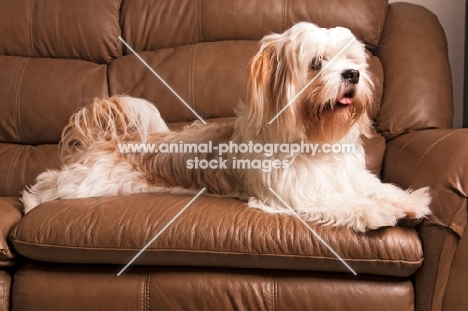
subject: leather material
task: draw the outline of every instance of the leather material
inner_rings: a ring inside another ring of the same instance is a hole
[[[468,256],[468,230],[465,230],[462,238],[458,243],[455,254],[454,253],[453,263],[450,267],[450,271],[446,289],[443,300],[442,310],[450,311],[451,310],[464,310],[468,309],[468,295],[460,295],[461,290],[468,288],[468,279],[466,276],[466,264]]]
[[[386,148],[386,142],[384,137],[376,132],[375,129],[372,129],[372,136],[368,137],[362,136],[361,139],[363,140],[366,157],[366,168],[370,171],[377,176],[380,176],[384,156]]]
[[[466,143],[468,136],[468,129],[452,130],[439,130],[421,131],[404,135],[387,144],[387,150],[383,167],[383,177],[386,181],[395,183],[403,188],[429,186],[433,197],[431,208],[433,215],[423,222],[419,229],[421,239],[423,244],[425,261],[423,265],[416,275],[416,290],[417,310],[440,310],[448,281],[450,270],[457,247],[458,240],[466,233],[468,188],[468,177],[465,169],[468,165],[468,147]]]
[[[22,214],[22,204],[18,198],[10,198],[0,197],[0,267],[3,267],[12,265],[16,256],[14,252],[10,247],[10,245],[7,239],[9,233],[15,224],[21,220]]]
[[[415,284],[416,306],[416,311],[437,310],[441,310],[450,272],[450,268],[452,264],[458,241],[458,237],[448,229],[440,226],[423,226],[419,230],[425,253],[425,261],[423,265],[418,271],[415,276]],[[464,293],[462,290],[458,294]],[[464,274],[466,278],[466,271]]]
[[[379,45],[379,51],[378,55],[385,69],[385,84],[384,95],[379,116],[376,121],[376,126],[388,139],[392,139],[404,133],[422,129],[437,128],[452,128],[453,104],[452,85],[446,38],[443,29],[435,15],[423,7],[407,3],[392,3],[389,7],[385,25]]]
[[[302,0],[296,1],[276,0],[267,4],[263,2],[246,0],[231,2],[227,5],[215,0],[187,0],[175,2],[170,0],[158,1],[136,0],[138,1],[123,1],[121,16],[123,37],[130,46],[137,51],[147,51],[205,42],[236,40],[258,40],[271,32],[282,32],[300,21],[309,21],[317,24],[322,27],[333,27],[340,26],[349,28],[360,39],[372,45],[376,45],[379,41],[385,18],[388,0],[369,1],[353,0],[344,1],[334,0],[324,2],[319,0]],[[127,54],[132,52],[125,49]]]
[[[178,218],[172,224],[134,263],[141,265],[213,266],[221,267],[350,272],[296,217],[285,215],[273,215],[247,207],[241,200],[201,196]],[[94,198],[78,200],[58,200],[42,204],[27,214],[13,230],[10,238],[17,252],[26,257],[41,261],[71,263],[96,263],[125,264],[155,236],[194,196],[167,194],[137,194],[127,196],[107,198]],[[410,228],[400,227],[391,227],[362,234],[343,228],[310,224],[319,235],[359,273],[398,276],[410,276],[422,265],[422,250],[418,234]]]
[[[0,120],[0,142],[11,142],[37,144],[42,143],[59,143],[62,128],[67,124],[70,117],[78,108],[96,96],[102,97],[108,96],[108,89],[106,71],[106,66],[80,60],[42,59],[5,56],[0,56],[0,86],[0,109],[2,113]]]
[[[6,270],[0,270],[0,311],[10,311],[10,298],[11,278],[10,274],[5,271]]]
[[[379,114],[383,95],[384,85],[384,72],[382,64],[378,57],[374,56],[367,50],[368,62],[368,70],[370,74],[372,80],[374,84],[374,94],[373,103],[368,113],[371,120],[376,120]]]
[[[34,310],[39,305],[43,311],[78,310],[257,310],[380,310],[384,311],[403,310],[413,310],[414,296],[411,281],[399,278],[384,278],[364,275],[356,277],[348,274],[326,274],[303,272],[291,272],[236,269],[156,267],[133,267],[120,276],[116,275],[120,267],[112,266],[81,266],[29,264],[20,269],[16,274],[13,286],[13,311],[26,310]],[[40,288],[47,284],[47,296]]]
[[[3,1],[0,5],[0,55],[11,55],[27,57],[40,57],[78,59],[102,63],[108,63],[121,54],[121,44],[117,38],[120,34],[119,15],[121,0],[102,0],[98,1],[90,0],[71,1],[51,0],[18,0],[16,1]]]
[[[422,130],[405,135],[388,143],[383,170],[383,179],[388,182],[394,183],[404,188],[416,188],[429,186],[434,199],[431,205],[432,215],[424,222],[428,225],[442,226],[450,229],[461,238],[466,226],[467,218],[468,178],[466,171],[468,164],[468,129]]]
[[[245,97],[247,84],[249,59],[257,53],[258,45],[257,41],[229,41],[225,42],[206,43],[148,52],[138,53],[202,118],[209,118],[234,116],[234,110]],[[109,66],[109,81],[111,95],[126,94],[136,97],[145,98],[154,104],[160,111],[163,118],[166,122],[192,121],[196,118],[172,92],[162,83],[132,54],[118,59]]]
[[[40,145],[36,146],[26,145],[0,143],[0,168],[0,176],[2,176],[0,183],[0,196],[9,197],[19,197],[27,185],[32,185],[39,174],[47,169],[55,169],[60,167],[58,155],[58,145]]]

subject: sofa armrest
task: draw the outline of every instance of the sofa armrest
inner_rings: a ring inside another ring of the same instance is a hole
[[[14,263],[15,255],[12,251],[9,244],[7,240],[9,233],[15,224],[21,220],[22,216],[22,204],[18,198],[2,197],[0,199],[0,268],[3,267],[10,266]]]
[[[454,232],[458,237],[462,237],[467,221],[468,169],[468,129],[442,129],[438,130],[428,130],[415,132],[403,135],[388,143],[384,160],[382,176],[384,181],[393,183],[404,188],[417,188],[429,186],[431,190],[432,200],[431,209],[433,214],[425,221],[425,225],[437,225],[448,228]]]
[[[425,186],[430,186],[432,198],[431,209],[433,214],[418,227],[424,250],[424,263],[416,276],[416,304],[417,310],[437,310],[441,309],[450,270],[458,242],[464,232],[467,222],[468,174],[468,129],[440,129],[436,130],[424,130],[403,135],[388,143],[384,160],[382,176],[384,181],[393,183],[403,188],[419,188]]]
[[[380,113],[376,121],[377,129],[388,139],[392,139],[404,133],[416,130],[435,128],[451,128],[453,117],[453,100],[451,75],[446,37],[444,31],[435,15],[424,7],[408,3],[393,3],[389,6],[380,42],[378,46],[377,55],[381,61],[384,69],[384,89]]]

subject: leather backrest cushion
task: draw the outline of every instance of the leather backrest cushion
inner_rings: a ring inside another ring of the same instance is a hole
[[[240,0],[226,2],[217,0],[182,0],[178,1],[168,0],[151,1],[143,0],[123,0],[121,15],[121,23],[123,38],[137,51],[145,51],[196,43],[226,40],[257,40],[272,32],[281,32],[289,28],[294,24],[301,21],[307,21],[315,23],[322,27],[333,27],[340,26],[349,28],[360,39],[371,45],[376,45],[379,41],[385,20],[388,0],[344,0],[300,0],[290,1],[286,0],[264,1]]]
[[[0,197],[16,197],[20,196],[20,192],[25,189],[25,186],[33,184],[36,177],[46,169],[58,169],[60,165],[58,155],[58,145],[47,144],[36,146],[0,143],[0,168]]]
[[[167,48],[154,51],[146,51],[138,53],[152,69],[174,89],[195,112],[205,119],[234,116],[236,107],[246,99],[249,60],[257,53],[259,46],[257,41],[237,40],[239,41],[225,41],[193,44],[174,48]],[[176,122],[193,121],[196,117],[184,105],[134,54],[121,57],[109,65],[109,83],[111,95],[120,95],[125,94],[135,97],[144,98],[155,104],[166,122]],[[373,119],[379,114],[383,86],[383,69],[379,59],[368,52],[369,70],[375,85],[374,100],[370,114]]]
[[[113,59],[121,55],[121,46],[117,37],[120,35],[119,12],[122,0],[84,0],[74,1],[52,0],[17,0],[13,1],[3,1],[0,5],[0,55],[11,55],[29,57],[71,58],[91,61],[99,63],[109,63]]]
[[[247,84],[249,59],[254,56],[258,48],[258,41],[220,41],[222,42],[204,43],[138,53],[183,99],[191,107],[203,118],[211,118],[233,116],[235,107],[245,98]],[[196,118],[172,92],[162,83],[133,55],[127,55],[116,60],[109,67],[109,82],[111,95],[124,94],[147,99],[159,109],[166,122],[192,121]]]
[[[301,20],[308,20],[326,27],[341,25],[349,27],[359,36],[372,43],[377,43],[385,17],[386,1],[328,1],[320,4],[316,1],[285,1],[266,5],[262,2],[238,1],[223,6],[212,0],[198,1],[155,1],[127,0],[122,2],[111,0],[100,1],[82,0],[76,1],[38,0],[31,2],[27,1],[3,2],[0,7],[0,54],[21,56],[0,56],[0,109],[3,113],[0,119],[0,141],[36,144],[41,143],[58,143],[63,126],[76,109],[93,97],[123,94],[146,98],[156,104],[168,122],[195,120],[194,115],[133,56],[120,57],[121,44],[116,37],[120,34],[119,11],[123,35],[136,50],[152,49],[142,54],[153,67],[197,113],[206,118],[233,116],[235,106],[245,99],[248,61],[258,50],[257,40],[271,31],[281,31]],[[178,46],[199,41],[218,41],[191,45]],[[379,107],[381,94],[377,95],[375,107]],[[108,73],[106,66],[95,63],[111,63]],[[380,73],[377,58],[371,57]],[[199,31],[193,38],[192,29]],[[183,24],[195,20],[195,24]],[[236,40],[244,38],[256,40]]]
[[[60,139],[62,129],[79,106],[85,104],[87,100],[97,96],[102,97],[108,96],[107,73],[107,66],[81,60],[38,58],[29,58],[9,56],[0,56],[0,109],[1,113],[0,122],[0,142],[15,142],[35,144],[42,143],[57,143]]]
[[[407,3],[396,2],[390,5],[382,34],[378,56],[385,69],[385,89],[380,114],[376,120],[376,128],[389,140],[407,132],[431,128],[452,128],[453,113],[453,99],[451,73],[448,55],[448,48],[444,30],[438,20],[437,16],[423,7]]]

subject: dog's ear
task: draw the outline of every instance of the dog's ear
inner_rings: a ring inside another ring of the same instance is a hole
[[[277,53],[275,45],[275,40],[264,40],[262,42],[260,50],[251,61],[250,65],[248,87],[248,110],[249,112],[248,117],[250,125],[258,133],[262,127],[268,123],[271,109],[270,104],[272,100],[272,88],[274,84],[273,76],[277,66]]]

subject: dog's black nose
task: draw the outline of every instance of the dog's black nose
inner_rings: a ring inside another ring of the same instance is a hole
[[[358,70],[350,69],[349,69],[342,72],[342,76],[344,79],[352,84],[357,84],[359,81],[360,74]]]

